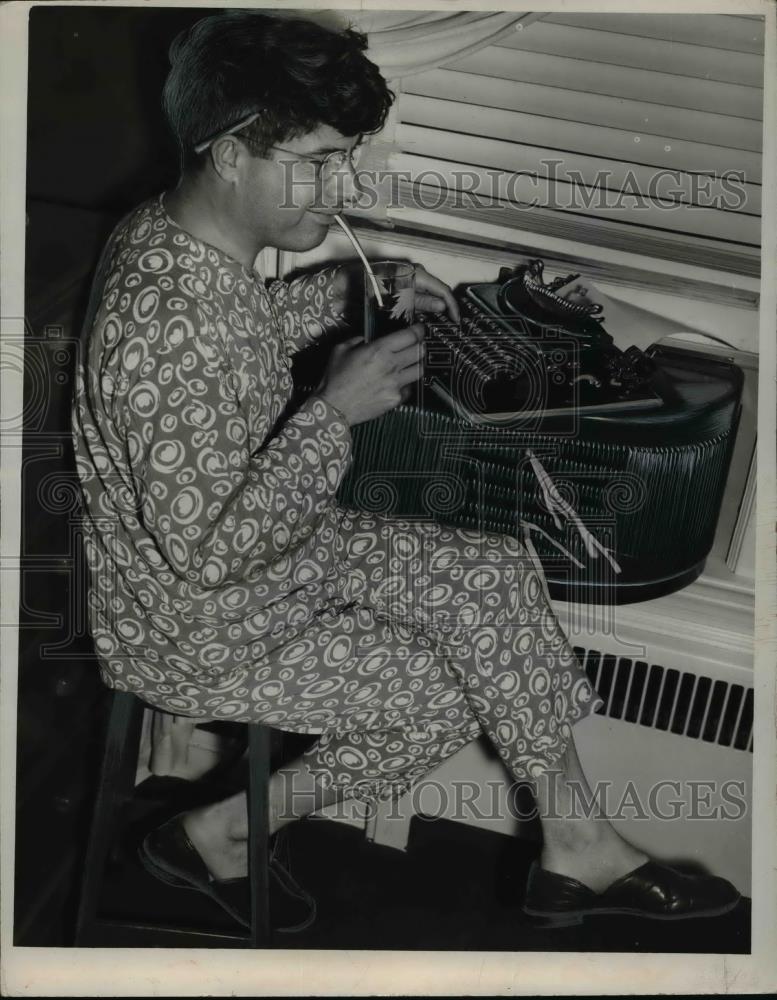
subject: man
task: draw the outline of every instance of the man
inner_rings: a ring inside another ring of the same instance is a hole
[[[687,878],[654,863],[615,832],[603,815],[569,819],[573,781],[584,783],[570,728],[599,704],[544,597],[538,570],[514,538],[370,515],[338,506],[334,496],[350,462],[350,427],[393,409],[420,373],[420,324],[365,346],[359,331],[336,347],[316,392],[292,411],[290,356],[342,325],[351,271],[343,266],[292,282],[264,283],[253,264],[263,246],[302,251],[319,245],[353,185],[353,154],[364,136],[381,129],[392,97],[375,66],[364,57],[364,37],[252,12],[228,12],[200,21],[174,43],[164,98],[165,113],[181,148],[182,174],[176,189],[139,207],[114,233],[99,266],[86,331],[85,366],[78,379],[73,431],[89,526],[85,545],[92,575],[89,615],[104,681],[164,711],[205,721],[228,719],[320,735],[314,747],[270,783],[271,830],[346,795],[374,801],[402,794],[424,773],[485,732],[515,779],[532,782],[544,833],[542,856],[531,877],[526,910],[573,921],[592,909],[678,917],[729,910],[739,899],[734,887],[719,879]],[[171,820],[146,838],[140,858],[160,879],[206,891],[243,924],[248,922],[245,793]],[[459,318],[448,286],[419,269],[420,307]],[[307,925],[311,902],[272,858],[275,887],[301,905],[285,929]],[[296,182],[288,199],[288,165]]]

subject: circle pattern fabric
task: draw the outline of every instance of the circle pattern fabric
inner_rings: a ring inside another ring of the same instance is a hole
[[[270,282],[175,226],[158,198],[142,206],[115,230],[99,265],[86,325],[73,409],[73,435],[83,499],[84,545],[90,572],[89,617],[102,678],[110,687],[134,692],[156,709],[205,721],[259,722],[302,733],[321,734],[308,756],[325,781],[347,794],[379,799],[398,793],[484,731],[516,778],[531,777],[555,763],[563,753],[571,725],[600,704],[544,597],[538,570],[515,538],[367,514],[337,505],[336,492],[350,462],[351,434],[342,414],[317,394],[291,409],[290,355],[342,324],[336,267],[290,282]]]

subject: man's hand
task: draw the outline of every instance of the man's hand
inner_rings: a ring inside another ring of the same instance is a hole
[[[335,346],[317,394],[342,412],[350,426],[373,419],[394,408],[403,401],[405,388],[419,379],[422,367],[424,326],[420,323],[387,335],[370,344],[364,344],[361,336],[350,339]]]
[[[416,286],[415,309],[420,312],[425,311],[436,313],[447,312],[449,319],[455,322],[459,322],[460,316],[458,305],[452,291],[447,284],[429,273],[420,265],[416,265]]]
[[[449,286],[431,274],[422,265],[416,265],[416,282],[415,309],[419,312],[446,313],[451,321],[458,322],[460,318],[459,309],[452,291]],[[341,266],[334,280],[334,294],[342,309],[354,282],[361,288],[363,271],[360,264]]]

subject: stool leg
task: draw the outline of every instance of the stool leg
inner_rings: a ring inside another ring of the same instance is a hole
[[[137,764],[136,751],[139,745],[143,711],[143,704],[134,694],[118,691],[114,693],[107,730],[106,742],[85,862],[75,933],[75,946],[83,945],[89,929],[95,918],[105,864],[116,829],[120,809],[132,794]]]
[[[251,930],[251,947],[257,948],[266,947],[270,942],[268,845],[269,837],[269,817],[268,790],[270,775],[270,731],[267,727],[252,723],[249,727],[249,778],[248,801],[249,836],[249,866],[252,921]]]

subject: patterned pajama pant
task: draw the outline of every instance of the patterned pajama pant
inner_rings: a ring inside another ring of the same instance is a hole
[[[261,699],[266,709],[249,719],[292,731],[321,733],[320,738],[305,754],[305,762],[341,795],[374,802],[404,794],[424,774],[485,732],[514,779],[527,780],[554,765],[563,755],[573,723],[592,712],[600,703],[546,600],[538,572],[520,542],[510,537],[366,514],[341,508],[341,540],[343,544],[344,602],[318,615],[299,637],[272,653],[272,663],[241,679],[239,694]],[[219,717],[214,702],[208,714]]]

